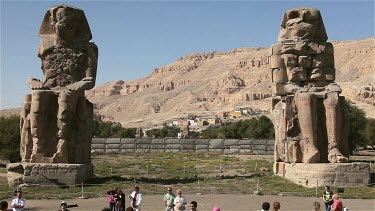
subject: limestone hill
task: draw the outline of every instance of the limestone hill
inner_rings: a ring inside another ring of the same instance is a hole
[[[124,81],[120,80],[106,83],[87,92],[88,99],[95,104],[95,112],[104,120],[120,122],[126,127],[151,126],[161,125],[163,121],[173,118],[183,117],[192,114],[207,116],[212,116],[224,111],[229,111],[234,108],[244,106],[266,111],[270,109],[271,83],[268,61],[269,48],[240,48],[225,52],[193,53],[185,56],[170,64],[154,69],[150,75],[141,79],[130,81]],[[344,41],[332,41],[335,51],[336,80],[343,89],[343,95],[356,103],[358,107],[364,109],[369,117],[375,118],[374,58],[375,52],[374,37],[362,40]]]

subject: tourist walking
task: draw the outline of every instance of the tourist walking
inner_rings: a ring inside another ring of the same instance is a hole
[[[177,195],[174,200],[175,211],[176,210],[180,210],[184,211],[185,209],[186,203],[187,205],[187,200],[186,198],[182,196],[182,191],[183,190],[179,189],[176,191]]]
[[[331,211],[343,211],[343,205],[338,195],[336,194],[335,193],[332,197],[333,201],[333,203],[331,207]]]
[[[17,190],[16,192],[17,196],[15,199],[14,198],[11,204],[12,209],[13,207],[13,211],[23,211],[23,210],[25,206],[25,200],[22,196],[22,192],[21,190]]]
[[[325,191],[323,193],[323,200],[325,204],[325,209],[326,211],[330,211],[331,209],[331,207],[333,203],[333,198],[332,200],[333,193],[330,188],[330,186],[325,186]]]
[[[172,191],[172,188],[170,187],[168,187],[167,192],[164,196],[165,211],[173,211],[174,209],[174,200],[176,196],[175,195]]]
[[[139,192],[140,189],[139,186],[135,186],[134,190],[129,197],[131,202],[132,207],[134,210],[135,211],[140,211],[141,209],[142,198],[142,194],[140,193]]]

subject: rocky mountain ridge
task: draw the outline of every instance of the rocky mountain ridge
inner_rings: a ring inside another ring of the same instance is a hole
[[[185,116],[189,114],[208,115],[216,115],[223,111],[228,111],[236,107],[247,106],[269,111],[271,92],[270,87],[271,83],[270,72],[268,64],[269,48],[239,48],[226,52],[192,53],[178,59],[174,62],[162,67],[155,68],[150,75],[144,78],[127,82],[120,80],[106,83],[87,92],[87,96],[95,105],[95,111],[101,116],[102,120],[107,120],[120,122],[126,127],[149,126],[159,125],[166,120]],[[343,89],[343,95],[355,102],[360,107],[364,109],[369,117],[375,117],[373,113],[375,103],[374,98],[374,38],[370,38],[362,40],[342,41],[332,41],[335,51],[336,80]]]

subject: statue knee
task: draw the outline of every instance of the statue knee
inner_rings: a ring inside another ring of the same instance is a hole
[[[339,94],[335,92],[336,93],[329,93],[328,92],[327,97],[324,101],[324,104],[327,106],[334,106],[338,105],[339,101]]]

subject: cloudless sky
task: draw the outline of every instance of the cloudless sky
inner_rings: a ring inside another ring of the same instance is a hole
[[[7,1],[1,0],[1,61],[0,109],[15,107],[21,107],[24,95],[31,92],[27,86],[27,77],[43,78],[43,74],[40,68],[40,60],[37,56],[39,41],[38,32],[44,16],[48,8],[63,3],[83,9],[89,22],[93,37],[92,41],[96,43],[99,49],[99,59],[97,79],[97,86],[107,82],[121,79],[126,81],[144,77],[151,73],[153,69],[170,63],[187,54],[195,52],[226,51],[236,48],[245,47],[267,47],[276,42],[283,14],[287,10],[298,7],[314,7],[321,11],[329,40],[348,40],[374,37],[374,0],[362,1],[257,1]]]

